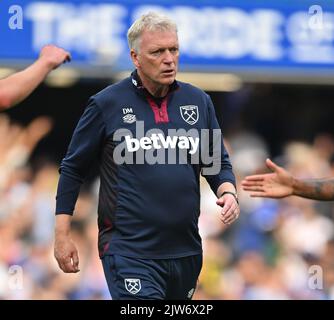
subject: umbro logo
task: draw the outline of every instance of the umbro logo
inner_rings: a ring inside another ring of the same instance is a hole
[[[123,119],[124,123],[126,123],[130,124],[135,122],[136,120],[136,115],[132,114],[128,114],[124,116],[123,115]]]
[[[123,118],[123,122],[126,123],[130,124],[135,122],[136,120],[136,116],[137,115],[133,114],[133,111],[131,107],[126,107],[128,108],[122,108],[123,114],[124,114]]]

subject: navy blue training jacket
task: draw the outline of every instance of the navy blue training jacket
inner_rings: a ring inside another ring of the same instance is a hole
[[[167,164],[161,163],[150,164],[146,162],[136,163],[136,157],[131,163],[116,163],[114,153],[119,147],[124,146],[124,151],[121,155],[139,156],[154,149],[166,155],[173,147],[172,143],[167,149],[159,139],[168,138],[169,129],[198,129],[219,129],[213,105],[209,96],[201,90],[189,84],[175,81],[166,97],[160,101],[155,100],[141,84],[135,71],[130,77],[106,88],[90,98],[89,102],[75,130],[66,155],[61,164],[57,195],[56,214],[73,214],[80,187],[90,168],[96,161],[99,165],[100,183],[98,211],[99,243],[99,255],[117,254],[130,257],[154,259],[161,259],[183,257],[202,253],[201,240],[198,230],[198,219],[200,212],[199,176],[204,166],[200,163],[190,163],[189,154],[193,152],[189,143],[186,161],[182,163]],[[222,142],[220,158],[221,168],[219,173],[205,176],[213,191],[216,192],[221,183],[230,182],[235,185],[235,179],[227,153]],[[142,120],[144,124],[146,137],[148,130],[159,129],[160,135],[155,136],[155,142],[148,138],[136,140],[136,126]],[[174,149],[188,148],[183,136],[178,142]],[[125,133],[122,139],[115,139],[114,132]],[[129,143],[125,145],[126,138]]]

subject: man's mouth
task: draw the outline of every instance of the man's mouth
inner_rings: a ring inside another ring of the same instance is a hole
[[[168,69],[170,70],[166,70],[161,73],[165,75],[170,75],[174,74],[175,70],[174,72],[174,69]]]

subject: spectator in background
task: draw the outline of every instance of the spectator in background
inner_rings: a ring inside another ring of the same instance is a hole
[[[1,114],[0,117],[0,162],[0,193],[4,190],[11,175],[16,170],[23,167],[27,163],[29,158],[39,141],[45,137],[50,131],[53,125],[51,119],[43,116],[35,119],[26,127],[11,123],[6,114]]]
[[[308,180],[295,178],[288,171],[274,163],[269,158],[265,161],[267,166],[273,173],[252,175],[245,178],[242,182],[242,186],[245,191],[250,191],[251,198],[252,197],[282,198],[293,195],[316,200],[333,201],[334,199],[334,178],[320,179],[312,179]]]
[[[31,65],[24,70],[16,73],[0,80],[0,110],[9,108],[19,103],[32,93],[35,88],[41,83],[50,72],[58,67],[62,63],[70,61],[70,54],[66,51],[53,45],[47,45],[42,48],[38,59]]]

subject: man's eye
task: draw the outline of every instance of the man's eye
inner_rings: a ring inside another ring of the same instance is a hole
[[[159,49],[153,52],[152,53],[153,55],[158,56],[164,53],[165,49]]]

